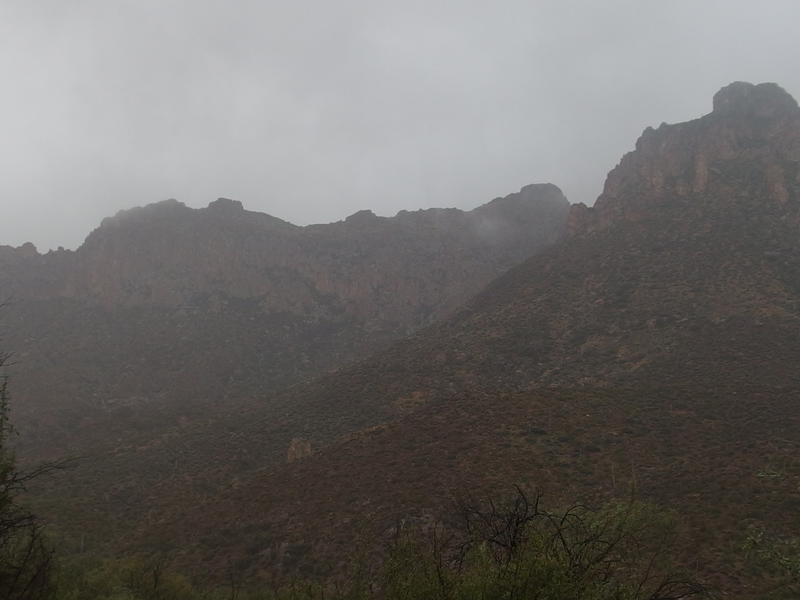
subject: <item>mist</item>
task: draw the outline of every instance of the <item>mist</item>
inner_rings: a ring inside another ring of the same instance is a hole
[[[298,224],[334,221],[365,207],[385,216],[401,210],[443,205],[467,209],[535,182],[555,182],[571,201],[592,203],[602,188],[603,178],[646,126],[689,119],[710,111],[709,99],[718,88],[734,80],[775,81],[797,97],[800,87],[796,61],[796,28],[800,7],[793,1],[631,2],[405,2],[359,1],[291,3],[242,0],[236,4],[214,0],[108,1],[6,0],[0,6],[0,68],[6,79],[0,109],[4,142],[0,148],[0,245],[33,241],[40,249],[77,246],[102,218],[123,209],[173,197],[191,206],[204,206],[219,196],[237,198],[250,210],[259,210]]]

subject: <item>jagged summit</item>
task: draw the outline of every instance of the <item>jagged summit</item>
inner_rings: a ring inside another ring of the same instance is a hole
[[[711,207],[744,210],[759,206],[764,210],[780,210],[790,219],[800,219],[800,110],[795,99],[775,83],[755,84],[736,82],[721,89],[713,98],[713,112],[692,121],[646,129],[637,141],[635,150],[625,155],[607,177],[603,192],[590,210],[581,205],[574,207],[570,216],[570,232],[575,233],[602,230],[619,223],[665,218],[665,211],[696,211]]]
[[[713,113],[719,115],[741,117],[773,118],[798,112],[798,103],[792,96],[776,83],[769,83],[753,84],[748,82],[738,81],[725,86],[716,93],[713,98]]]
[[[474,213],[497,213],[508,214],[520,210],[525,210],[530,206],[552,206],[560,208],[570,204],[559,187],[551,183],[540,183],[538,184],[530,184],[522,187],[519,192],[503,197],[499,197],[486,204],[480,206],[473,210]]]
[[[17,247],[4,245],[0,245],[0,259],[3,257],[36,257],[40,256],[39,252],[34,244],[30,242],[26,242]]]
[[[372,221],[378,218],[372,210],[366,209],[362,209],[346,217],[345,222],[355,224],[364,224]]]
[[[244,209],[241,201],[224,198],[221,197],[210,203],[207,208],[214,211],[229,213],[244,212]]]
[[[90,240],[100,232],[127,227],[139,228],[143,225],[156,225],[166,220],[176,219],[188,222],[206,217],[215,219],[221,217],[226,219],[238,215],[247,215],[262,225],[280,225],[287,229],[317,229],[327,227],[324,223],[298,226],[266,213],[245,210],[242,201],[221,197],[208,204],[206,208],[193,208],[180,201],[172,198],[118,211],[115,215],[103,219],[99,228],[89,236]],[[488,217],[506,220],[515,216],[527,221],[534,212],[538,214],[545,209],[551,212],[565,212],[570,204],[559,188],[551,183],[527,184],[518,192],[494,199],[471,210],[464,210],[456,208],[431,208],[412,211],[401,210],[395,215],[402,218],[425,218],[435,214],[448,214],[454,218],[465,218],[484,219]],[[350,225],[365,225],[392,221],[393,217],[380,217],[369,209],[362,209],[348,216],[340,222]]]
[[[120,210],[113,216],[104,218],[101,223],[100,229],[105,229],[136,224],[150,220],[159,219],[185,213],[192,210],[183,203],[173,198],[164,200],[141,206]]]
[[[436,209],[380,218],[370,211],[360,211],[341,222],[300,227],[267,214],[245,210],[240,201],[220,197],[205,208],[191,208],[173,198],[116,213],[88,235],[84,244],[55,267],[22,262],[38,258],[34,247],[3,251],[0,259],[22,270],[0,272],[0,284],[20,298],[63,298],[110,307],[119,306],[182,307],[208,303],[210,297],[221,296],[262,303],[264,311],[330,317],[347,315],[406,331],[452,310],[469,292],[561,236],[569,205],[555,186],[533,186],[472,211]]]

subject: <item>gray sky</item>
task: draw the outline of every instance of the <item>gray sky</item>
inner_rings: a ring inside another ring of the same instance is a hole
[[[712,93],[732,80],[776,81],[797,97],[800,93],[799,1],[679,0],[526,1],[306,0],[0,0],[0,133],[0,244],[36,243],[40,249],[77,246],[102,218],[120,209],[173,197],[191,206],[203,206],[220,195],[241,200],[246,206],[299,224],[334,221],[365,207],[382,214],[428,206],[472,207],[536,181],[558,184],[572,201],[594,202],[605,176],[647,125],[686,120],[710,111]]]

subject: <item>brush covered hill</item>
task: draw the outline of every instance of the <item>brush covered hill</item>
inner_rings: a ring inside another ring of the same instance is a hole
[[[244,210],[240,203],[222,198],[199,210],[170,200],[122,212],[103,221],[78,250],[39,254],[30,243],[18,248],[0,247],[0,289],[7,302],[2,314],[3,346],[14,351],[15,420],[24,433],[21,444],[23,458],[54,458],[67,454],[84,454],[121,445],[150,443],[170,427],[184,427],[244,398],[261,397],[354,360],[448,314],[490,280],[563,235],[569,204],[555,185],[533,185],[467,212],[454,209],[403,211],[388,219],[363,210],[338,223],[299,227],[270,216]]]
[[[778,85],[738,83],[723,88],[714,98],[712,112],[694,121],[647,130],[611,174],[594,208],[573,207],[568,237],[497,279],[455,316],[425,329],[365,361],[289,391],[270,405],[285,407],[267,417],[252,407],[227,423],[249,442],[230,490],[193,504],[193,510],[170,514],[167,506],[154,512],[140,539],[175,543],[193,564],[205,564],[213,573],[229,560],[253,574],[288,569],[340,568],[348,547],[376,548],[389,539],[400,522],[436,520],[453,494],[495,492],[517,482],[536,487],[557,502],[579,499],[591,503],[632,492],[680,512],[684,524],[683,561],[700,567],[709,580],[739,597],[759,597],[762,581],[745,569],[740,549],[749,525],[762,526],[781,536],[800,536],[800,367],[800,108]],[[286,463],[287,442],[295,436],[320,449],[304,459]],[[182,497],[164,487],[163,498]]]

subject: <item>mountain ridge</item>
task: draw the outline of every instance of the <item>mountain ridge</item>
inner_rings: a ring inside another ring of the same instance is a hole
[[[493,276],[561,236],[569,204],[555,185],[536,185],[471,212],[447,209],[399,213],[397,217],[352,218],[329,225],[298,227],[260,213],[248,212],[236,201],[221,199],[195,210],[173,200],[124,211],[103,221],[78,250],[38,254],[32,245],[0,249],[0,289],[12,299],[3,316],[4,340],[16,353],[14,410],[22,431],[23,456],[50,458],[61,453],[84,454],[96,445],[132,436],[125,428],[163,433],[162,429],[224,409],[226,403],[265,395],[355,360],[448,313]]]
[[[495,493],[518,482],[570,493],[556,500],[595,502],[636,491],[638,497],[677,508],[685,518],[692,556],[712,581],[743,598],[758,598],[757,579],[744,574],[742,559],[730,560],[747,525],[771,528],[780,535],[800,535],[797,507],[800,379],[800,250],[797,244],[800,208],[800,121],[792,104],[778,101],[779,112],[731,108],[723,95],[714,103],[744,119],[713,115],[647,132],[611,175],[597,208],[572,208],[570,235],[499,277],[452,316],[363,361],[286,392],[278,402],[281,418],[261,413],[256,405],[225,424],[253,442],[231,489],[200,503],[187,519],[216,525],[189,530],[181,517],[152,513],[159,525],[182,540],[190,563],[218,565],[221,557],[239,556],[253,572],[273,572],[333,560],[356,542],[355,528],[374,547],[388,540],[398,518],[435,520],[446,507],[448,492]],[[285,465],[286,444],[292,436],[308,440],[317,452]],[[735,83],[732,98],[760,97],[761,87]],[[771,464],[783,464],[779,480],[767,482],[758,474]],[[237,533],[228,540],[214,533],[214,526]],[[224,513],[224,527],[213,516]]]
[[[100,538],[123,539],[126,551],[177,546],[181,563],[218,575],[233,563],[250,575],[263,578],[342,563],[344,549],[357,547],[377,557],[402,520],[432,524],[442,517],[450,493],[496,494],[516,483],[542,488],[558,502],[597,503],[634,496],[678,511],[684,520],[684,563],[696,565],[710,581],[740,598],[761,598],[759,574],[749,573],[739,551],[749,525],[783,536],[800,537],[800,414],[800,246],[800,117],[778,86],[734,83],[714,98],[712,113],[691,121],[647,130],[611,174],[595,207],[574,207],[564,216],[569,233],[498,277],[446,317],[349,365],[340,365],[317,378],[226,405],[228,410],[193,420],[153,440],[145,437],[113,448],[85,474],[49,496],[82,500],[68,508],[74,524]],[[366,230],[381,218],[357,212],[350,223]]]
[[[372,295],[366,302],[391,302],[401,289],[397,288],[379,298],[380,290],[355,289],[366,280],[373,289],[399,278],[414,263],[424,280],[433,277],[427,265],[457,268],[456,264],[447,265],[459,253],[472,263],[468,268],[489,268],[483,279],[512,265],[560,235],[568,204],[556,186],[544,184],[531,187],[473,210],[439,209],[400,212],[394,217],[371,217],[365,221],[357,213],[337,223],[299,227],[262,213],[245,211],[240,203],[220,198],[203,209],[192,209],[173,199],[125,211],[104,220],[78,250],[34,254],[30,244],[3,253],[10,268],[19,262],[12,278],[0,271],[0,283],[16,298],[27,299],[34,288],[36,297],[66,297],[93,300],[109,306],[150,304],[161,305],[193,304],[199,295],[211,293],[243,298],[264,297],[267,310],[291,310],[296,294],[304,294],[303,302],[323,311],[325,300],[314,295],[330,295],[333,302],[358,303],[352,310],[364,310],[360,295]],[[275,296],[288,275],[307,288],[289,291],[286,297]],[[380,273],[370,273],[371,265],[383,264]],[[353,279],[352,283],[338,283],[334,279]],[[359,273],[345,272],[359,264]],[[399,318],[407,321],[415,316],[407,314]],[[399,306],[381,311],[403,310]],[[453,296],[463,297],[463,288]],[[446,270],[437,276],[448,277]]]

